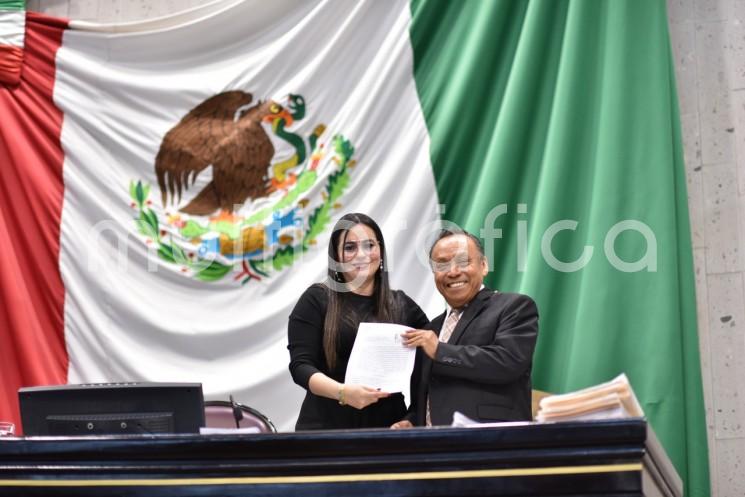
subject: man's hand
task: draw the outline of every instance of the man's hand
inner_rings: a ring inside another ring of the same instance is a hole
[[[434,359],[439,342],[437,335],[432,330],[421,330],[417,329],[407,331],[402,334],[404,346],[413,347],[420,347],[430,359]]]
[[[413,428],[413,424],[408,420],[402,420],[395,423],[390,426],[391,429],[406,429]]]

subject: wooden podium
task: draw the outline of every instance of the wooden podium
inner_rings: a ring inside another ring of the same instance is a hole
[[[617,420],[544,424],[522,424],[483,428],[421,428],[409,430],[361,430],[242,435],[161,435],[63,438],[55,437],[0,438],[0,496],[61,496],[234,497],[317,496],[340,497],[447,496],[451,497],[518,496],[682,496],[682,483],[643,418]]]

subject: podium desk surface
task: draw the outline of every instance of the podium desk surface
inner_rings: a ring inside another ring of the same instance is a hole
[[[0,496],[88,497],[131,496],[166,497],[218,496],[227,497],[305,496],[351,497],[362,496],[458,496],[650,496],[681,497],[681,481],[644,419],[632,419],[458,428],[445,427],[398,430],[347,430],[287,433],[204,435],[141,435],[78,437],[21,437],[0,439]]]

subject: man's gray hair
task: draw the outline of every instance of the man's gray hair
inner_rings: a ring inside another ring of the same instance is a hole
[[[437,243],[443,239],[451,236],[458,235],[463,235],[472,240],[477,248],[482,257],[485,257],[483,246],[479,238],[471,233],[464,230],[456,231],[458,230],[445,229],[441,229],[435,238],[430,248],[429,253],[429,257],[431,260],[433,250]]]

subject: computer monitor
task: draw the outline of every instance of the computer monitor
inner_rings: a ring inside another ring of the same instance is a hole
[[[104,383],[92,384],[29,387],[18,390],[23,431],[25,436],[62,436],[126,434],[181,433],[197,433],[204,424],[204,403],[201,383]]]

